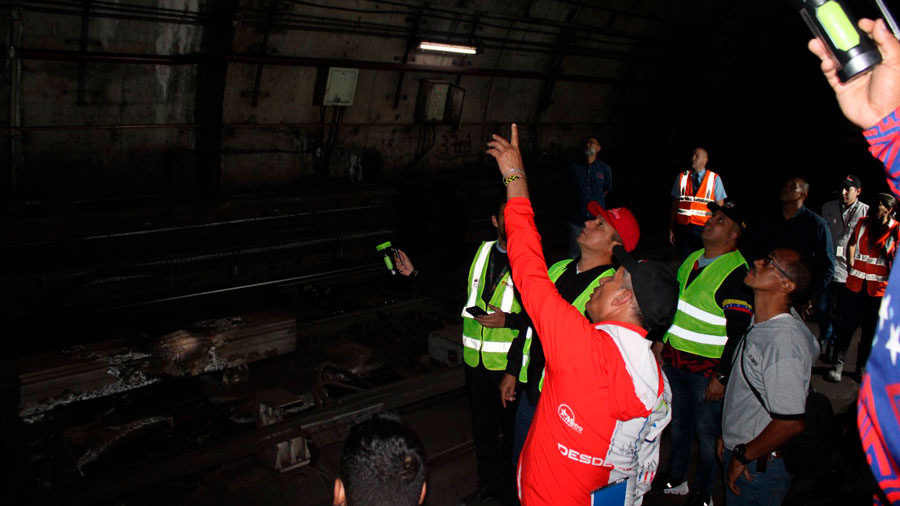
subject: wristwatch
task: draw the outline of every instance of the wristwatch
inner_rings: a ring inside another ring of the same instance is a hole
[[[726,385],[728,380],[728,376],[724,374],[720,373],[715,373],[715,377],[719,383],[720,382],[722,385]]]
[[[746,451],[746,444],[742,444],[735,445],[732,451],[734,459],[735,458],[744,465],[749,465],[751,460],[747,458],[745,453]]]

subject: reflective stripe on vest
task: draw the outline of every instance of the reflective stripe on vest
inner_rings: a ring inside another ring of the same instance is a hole
[[[507,328],[485,328],[464,309],[473,306],[479,307],[490,313],[494,312],[485,303],[482,296],[485,288],[483,282],[487,274],[488,260],[496,241],[488,241],[481,244],[470,269],[467,302],[462,311],[463,321],[463,358],[468,366],[477,367],[481,362],[487,370],[504,370],[507,364],[506,355],[519,331]],[[522,309],[520,303],[516,300],[514,288],[510,273],[506,272],[500,279],[490,299],[490,305],[496,306],[505,313],[519,313]]]
[[[590,295],[599,284],[601,279],[615,275],[615,269],[609,268],[596,277],[575,299],[571,304],[574,307],[581,313],[584,313],[586,302],[590,299]],[[548,271],[548,275],[551,281],[555,283],[573,260],[568,259],[557,262],[551,266]],[[523,368],[520,372],[519,379],[522,383],[527,383],[527,370]],[[544,371],[542,371],[541,377],[538,389],[542,391],[544,375]],[[526,345],[528,350],[530,350],[530,336]],[[523,364],[527,361],[523,358]]]
[[[693,194],[688,192],[688,185],[692,177],[692,170],[681,172],[679,184],[679,194],[676,218],[677,223],[681,225],[704,225],[712,213],[707,209],[707,204],[714,201],[715,184],[719,175],[707,169],[698,191],[695,187]]]
[[[868,294],[874,297],[879,297],[884,295],[890,272],[890,262],[887,257],[892,257],[896,246],[892,234],[896,231],[892,230],[899,225],[892,218],[888,224],[889,232],[884,247],[870,252],[867,224],[865,220],[859,223],[859,231],[856,243],[856,249],[846,283],[846,287],[852,291],[859,292],[863,287],[863,282],[866,282],[866,289]],[[877,252],[879,256],[871,256]]]
[[[726,321],[723,309],[716,303],[715,293],[724,281],[737,267],[749,265],[740,253],[736,251],[722,255],[704,268],[688,286],[687,282],[696,262],[706,250],[702,249],[691,254],[679,268],[677,275],[679,283],[679,301],[673,323],[664,338],[674,349],[710,358],[721,358],[727,340]]]

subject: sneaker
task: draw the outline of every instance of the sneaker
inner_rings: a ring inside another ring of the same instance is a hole
[[[681,480],[680,483],[676,480],[672,480],[671,477],[666,474],[660,474],[652,481],[650,492],[651,495],[661,494],[672,495],[687,495],[689,491],[687,480]]]
[[[711,496],[704,493],[700,491],[694,491],[690,496],[688,500],[683,504],[686,506],[713,506],[713,501]]]
[[[825,378],[827,381],[836,383],[841,381],[842,375],[843,364],[839,363],[835,363],[832,367],[827,374]]]

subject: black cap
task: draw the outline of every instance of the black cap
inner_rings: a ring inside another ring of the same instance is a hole
[[[861,181],[856,175],[852,174],[847,174],[842,180],[842,186],[845,188],[852,187],[856,187],[857,189],[861,189]]]
[[[721,206],[715,202],[711,202],[707,204],[708,209],[713,213],[720,210],[730,219],[739,225],[742,230],[746,230],[747,226],[746,223],[746,219],[742,209],[731,199],[725,199],[724,203]]]
[[[620,244],[613,247],[613,253],[615,257],[631,276],[633,290],[643,317],[645,328],[649,331],[662,328],[670,325],[676,311],[679,293],[679,286],[674,273],[670,268],[660,262],[643,260],[637,262]]]

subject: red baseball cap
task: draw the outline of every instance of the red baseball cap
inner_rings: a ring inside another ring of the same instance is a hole
[[[625,250],[629,252],[633,251],[639,241],[640,233],[638,222],[630,210],[624,207],[614,208],[606,211],[597,201],[592,201],[588,203],[587,209],[593,216],[602,216],[606,222],[610,224],[622,239]]]

